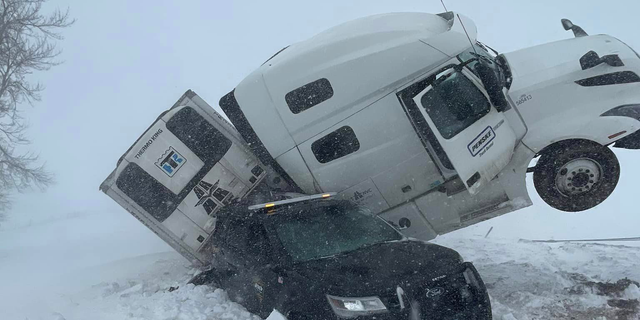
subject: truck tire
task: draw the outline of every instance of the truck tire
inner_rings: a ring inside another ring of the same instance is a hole
[[[565,212],[578,212],[592,208],[604,201],[613,191],[618,183],[620,168],[618,160],[614,153],[609,148],[590,141],[579,140],[560,144],[542,154],[534,170],[534,183],[536,190],[542,199],[552,207]]]

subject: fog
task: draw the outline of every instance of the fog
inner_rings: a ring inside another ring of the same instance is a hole
[[[77,23],[63,32],[66,38],[61,44],[63,64],[36,76],[46,87],[41,102],[23,114],[31,125],[28,133],[33,142],[31,149],[40,155],[50,171],[56,175],[57,184],[44,192],[35,191],[16,196],[7,225],[22,225],[76,212],[99,212],[117,219],[131,219],[126,212],[98,190],[99,185],[115,167],[116,161],[159,114],[171,106],[185,90],[192,89],[212,105],[272,54],[289,44],[300,41],[336,24],[371,14],[402,11],[443,12],[441,1],[342,1],[332,0],[317,2],[276,0],[267,2],[249,1],[81,1],[49,1],[48,6],[69,7]],[[473,19],[478,26],[478,39],[503,52],[574,36],[561,28],[560,18],[569,18],[592,34],[604,33],[613,35],[640,50],[635,23],[640,2],[634,0],[598,2],[573,1],[446,1],[449,10],[459,11]],[[622,175],[617,190],[605,203],[587,212],[568,214],[551,209],[537,197],[529,180],[529,188],[534,202],[533,206],[461,231],[465,234],[483,234],[494,226],[492,236],[534,238],[608,237],[638,236],[637,226],[640,221],[635,207],[636,181],[640,171],[635,165],[640,153],[615,150],[621,161]],[[110,228],[106,225],[86,228]]]

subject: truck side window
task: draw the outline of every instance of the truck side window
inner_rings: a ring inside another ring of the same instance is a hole
[[[169,217],[175,208],[175,204],[180,202],[175,200],[176,195],[150,175],[136,163],[129,163],[118,177],[116,181],[116,186],[132,200],[160,222],[162,222]]]
[[[174,115],[166,124],[167,129],[170,131],[205,163],[209,165],[214,165],[224,156],[233,143],[227,138],[195,110],[190,107],[185,107]]]
[[[351,127],[344,126],[312,143],[311,148],[314,155],[320,163],[326,163],[356,152],[360,147],[359,141]]]
[[[292,113],[297,114],[321,103],[331,98],[334,93],[333,89],[328,79],[322,78],[295,89],[285,95],[285,100]]]
[[[446,139],[450,139],[485,115],[490,112],[490,104],[482,92],[466,77],[462,73],[454,72],[443,80],[436,80],[431,89],[422,97],[421,102],[423,108],[425,108],[441,135]]]

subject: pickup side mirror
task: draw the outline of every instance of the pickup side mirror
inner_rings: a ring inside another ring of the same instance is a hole
[[[496,74],[490,67],[485,64],[481,62],[476,65],[475,68],[489,96],[490,100],[498,112],[504,112],[510,109],[508,102],[502,90],[502,86]]]

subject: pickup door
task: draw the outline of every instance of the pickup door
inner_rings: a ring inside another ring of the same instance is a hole
[[[477,194],[480,186],[494,178],[510,161],[516,141],[516,135],[502,113],[497,111],[491,104],[487,94],[478,78],[471,72],[465,68],[461,72],[450,68],[435,75],[430,82],[425,83],[422,90],[412,97],[412,105],[420,112],[414,112],[412,116],[414,123],[419,122],[425,123],[429,128],[433,128],[427,142],[446,153],[446,159],[453,167],[471,194]],[[414,119],[419,116],[423,119]]]

